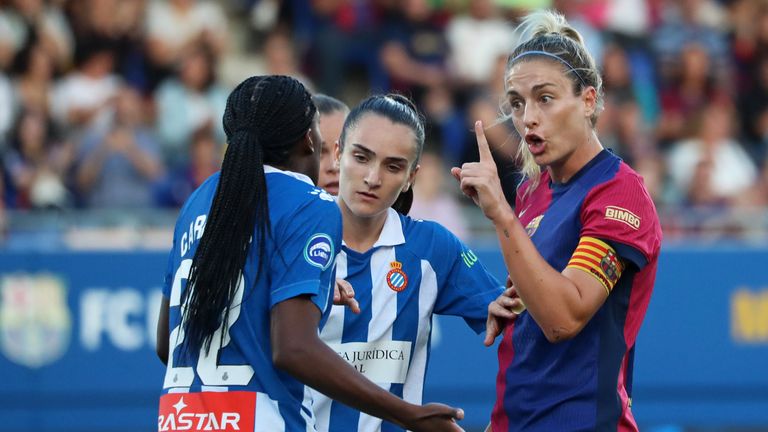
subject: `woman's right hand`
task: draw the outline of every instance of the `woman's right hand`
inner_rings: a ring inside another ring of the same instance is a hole
[[[497,170],[481,121],[476,121],[475,130],[479,154],[479,162],[464,163],[461,168],[455,167],[451,169],[451,174],[459,181],[462,192],[467,196],[473,199],[475,203],[491,221],[496,222],[506,214],[513,213],[503,193]]]
[[[414,432],[438,432],[442,431],[451,432],[463,432],[463,430],[455,421],[464,419],[464,414],[463,410],[459,408],[455,408],[439,403],[431,403],[421,406],[416,406],[411,413],[406,414],[408,418],[403,420],[405,428]]]

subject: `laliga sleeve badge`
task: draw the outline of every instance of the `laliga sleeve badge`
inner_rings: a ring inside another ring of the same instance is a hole
[[[333,261],[334,255],[334,247],[330,237],[326,234],[320,233],[312,236],[307,243],[304,250],[304,258],[309,264],[322,270],[326,270]]]
[[[390,289],[399,292],[403,291],[408,285],[408,279],[406,274],[402,269],[402,263],[396,261],[390,262],[391,269],[386,276],[386,281]]]

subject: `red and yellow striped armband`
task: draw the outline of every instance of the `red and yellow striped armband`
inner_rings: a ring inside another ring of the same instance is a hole
[[[608,295],[619,279],[625,267],[623,263],[612,247],[603,241],[592,237],[582,237],[567,266],[569,268],[575,268],[587,272],[596,278],[605,288]]]

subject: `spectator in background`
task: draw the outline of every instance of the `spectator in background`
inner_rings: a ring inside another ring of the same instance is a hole
[[[314,86],[309,78],[305,76],[300,69],[296,50],[293,43],[288,34],[282,31],[274,31],[269,34],[266,39],[264,44],[263,51],[265,67],[262,75],[281,75],[290,76],[296,78],[306,87],[311,90]]]
[[[149,207],[154,204],[154,192],[157,181],[161,178],[164,168],[161,161],[159,145],[150,128],[146,124],[141,96],[134,90],[124,86],[116,97],[114,121],[105,128],[94,128],[83,138],[80,146],[79,165],[76,172],[76,184],[81,198],[87,206],[101,208],[136,208]]]
[[[6,135],[12,125],[14,114],[16,110],[13,86],[11,82],[5,74],[0,70],[0,152],[5,148]]]
[[[657,57],[660,75],[663,82],[667,83],[672,82],[678,60],[685,48],[694,44],[700,46],[704,51],[709,59],[715,59],[710,72],[721,83],[727,79],[729,66],[728,47],[722,27],[724,17],[720,8],[714,0],[682,0],[680,1],[666,1],[666,7],[662,15],[662,22],[659,28],[652,34],[652,41]]]
[[[605,11],[600,10],[609,6],[604,2],[589,2],[566,0],[554,0],[552,3],[554,8],[565,16],[574,28],[581,34],[587,48],[592,53],[596,64],[601,66],[604,46],[602,28],[605,24]]]
[[[661,102],[661,114],[658,120],[657,133],[661,146],[666,147],[669,143],[691,134],[693,125],[690,120],[706,106],[714,102],[727,98],[725,90],[715,78],[711,57],[708,50],[698,42],[690,42],[681,48],[679,62],[673,78],[661,90],[660,98]]]
[[[59,7],[51,2],[43,0],[10,0],[8,5],[0,9],[0,68],[13,66],[19,55],[25,55],[24,52],[34,46],[40,45],[50,56],[58,68],[68,66],[72,58],[74,45],[73,36],[69,23]]]
[[[597,126],[598,133],[605,146],[612,149],[630,165],[638,158],[647,153],[653,153],[655,146],[652,137],[650,126],[644,123],[642,113],[634,89],[628,56],[624,49],[617,44],[609,44],[606,48],[604,54],[603,75],[605,105]]]
[[[441,23],[428,0],[403,0],[399,17],[391,22],[385,32],[387,36],[380,53],[382,64],[392,80],[392,88],[399,92],[412,95],[419,106],[423,106],[423,100],[427,92],[435,87],[447,85],[449,79],[446,64],[446,57],[448,53],[448,44]]]
[[[425,94],[422,101],[424,114],[426,118],[426,132],[429,142],[450,160],[463,160],[467,133],[467,128],[463,120],[464,112],[457,103],[455,93],[445,86],[437,86],[430,89]]]
[[[317,184],[318,187],[322,188],[332,195],[338,195],[339,187],[339,168],[334,158],[335,146],[339,141],[346,118],[350,111],[349,107],[341,101],[323,94],[316,94],[312,97],[319,114],[318,127],[323,140],[321,151],[319,173]]]
[[[389,86],[389,79],[379,57],[381,41],[380,36],[383,18],[389,7],[388,0],[300,0],[293,3],[303,5],[298,7],[294,17],[300,25],[294,29],[300,53],[306,52],[308,56],[307,66],[316,79],[320,91],[334,97],[340,97],[345,83],[345,76],[349,74],[350,67],[359,67],[364,69],[368,87],[373,92],[385,91]],[[309,15],[303,10],[312,10]]]
[[[740,113],[745,135],[752,145],[750,146],[751,154],[758,160],[765,159],[768,154],[768,54],[756,61],[755,69],[752,78],[753,87],[745,94],[741,95]]]
[[[182,206],[191,193],[201,185],[207,178],[220,169],[222,160],[221,147],[215,138],[210,127],[203,127],[194,132],[191,137],[188,160],[185,165],[177,168],[171,172],[161,193],[160,201],[164,205],[178,208]]]
[[[2,164],[0,164],[0,240],[4,240],[5,236],[7,223],[5,209],[5,182],[4,178],[5,174]]]
[[[70,195],[64,184],[63,178],[68,171],[72,161],[71,150],[67,144],[55,142],[46,117],[42,112],[23,111],[18,118],[10,139],[11,145],[5,156],[4,164],[9,176],[12,206],[21,209],[65,208],[70,202]]]
[[[53,78],[54,66],[49,54],[40,46],[35,46],[28,50],[26,54],[20,61],[20,75],[18,75],[14,83],[15,97],[15,103],[19,110],[32,110],[48,114],[51,103],[50,96],[53,84],[52,79]]]
[[[450,69],[455,80],[461,85],[473,87],[482,86],[493,76],[496,60],[499,56],[508,54],[514,46],[515,37],[513,27],[499,16],[493,0],[469,0],[468,13],[455,16],[450,21],[446,30],[446,37],[448,42],[449,60]]]
[[[95,43],[102,44],[112,52],[115,63],[115,71],[123,77],[125,81],[136,88],[147,90],[150,84],[146,75],[146,65],[144,49],[144,19],[146,15],[147,0],[80,0],[67,3],[68,9],[73,25],[78,48],[84,46]]]
[[[217,142],[223,143],[225,139],[221,121],[225,109],[228,92],[219,83],[215,74],[213,56],[204,46],[189,51],[181,58],[176,75],[164,81],[158,88],[155,94],[157,109],[157,130],[161,141],[164,160],[168,166],[178,166],[184,162],[183,158],[189,154],[187,147],[192,133],[200,128],[211,127]]]
[[[598,133],[604,145],[612,150],[630,165],[634,167],[634,162],[647,155],[655,153],[655,145],[650,128],[644,124],[641,111],[636,99],[628,97],[624,97],[610,100],[606,98],[605,108],[597,127]]]
[[[228,45],[227,31],[229,27],[228,22],[220,5],[217,1],[200,0],[152,0],[147,10],[146,25],[147,50],[155,81],[158,82],[173,69],[191,49],[202,47],[210,50],[215,59],[224,52]]]
[[[461,208],[455,196],[445,189],[446,177],[449,170],[438,153],[425,150],[420,161],[419,180],[414,183],[414,200],[409,215],[415,219],[432,220],[442,225],[460,239],[465,241],[469,240],[469,229]]]
[[[81,134],[87,128],[99,124],[102,128],[108,121],[111,114],[111,105],[120,88],[120,78],[114,74],[114,56],[109,46],[95,40],[91,46],[79,46],[78,50],[80,59],[76,70],[61,78],[54,86],[50,101],[51,105],[51,113],[58,126],[69,130],[76,135]]]
[[[707,105],[698,116],[698,133],[692,138],[674,143],[667,157],[667,163],[672,185],[680,196],[693,205],[724,203],[735,198],[753,185],[757,177],[756,168],[744,148],[734,139],[734,109],[729,103]]]

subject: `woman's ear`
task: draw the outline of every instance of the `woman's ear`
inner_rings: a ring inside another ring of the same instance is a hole
[[[334,161],[335,166],[337,169],[340,165],[340,161],[342,150],[339,142],[338,140],[334,142],[334,147],[333,151]]]
[[[414,168],[409,175],[408,180],[405,186],[402,191],[406,192],[411,188],[412,188],[415,183],[416,179],[416,175],[420,168],[420,165],[417,164]]]
[[[585,108],[585,116],[590,119],[595,112],[597,108],[597,92],[595,88],[591,86],[589,86],[582,91],[582,100],[584,104]]]
[[[313,133],[313,129],[311,128],[307,130],[307,131],[304,138],[305,142],[305,148],[308,154],[312,154],[315,153],[316,149],[315,145],[314,138],[317,134]],[[317,143],[320,144],[322,143]]]

